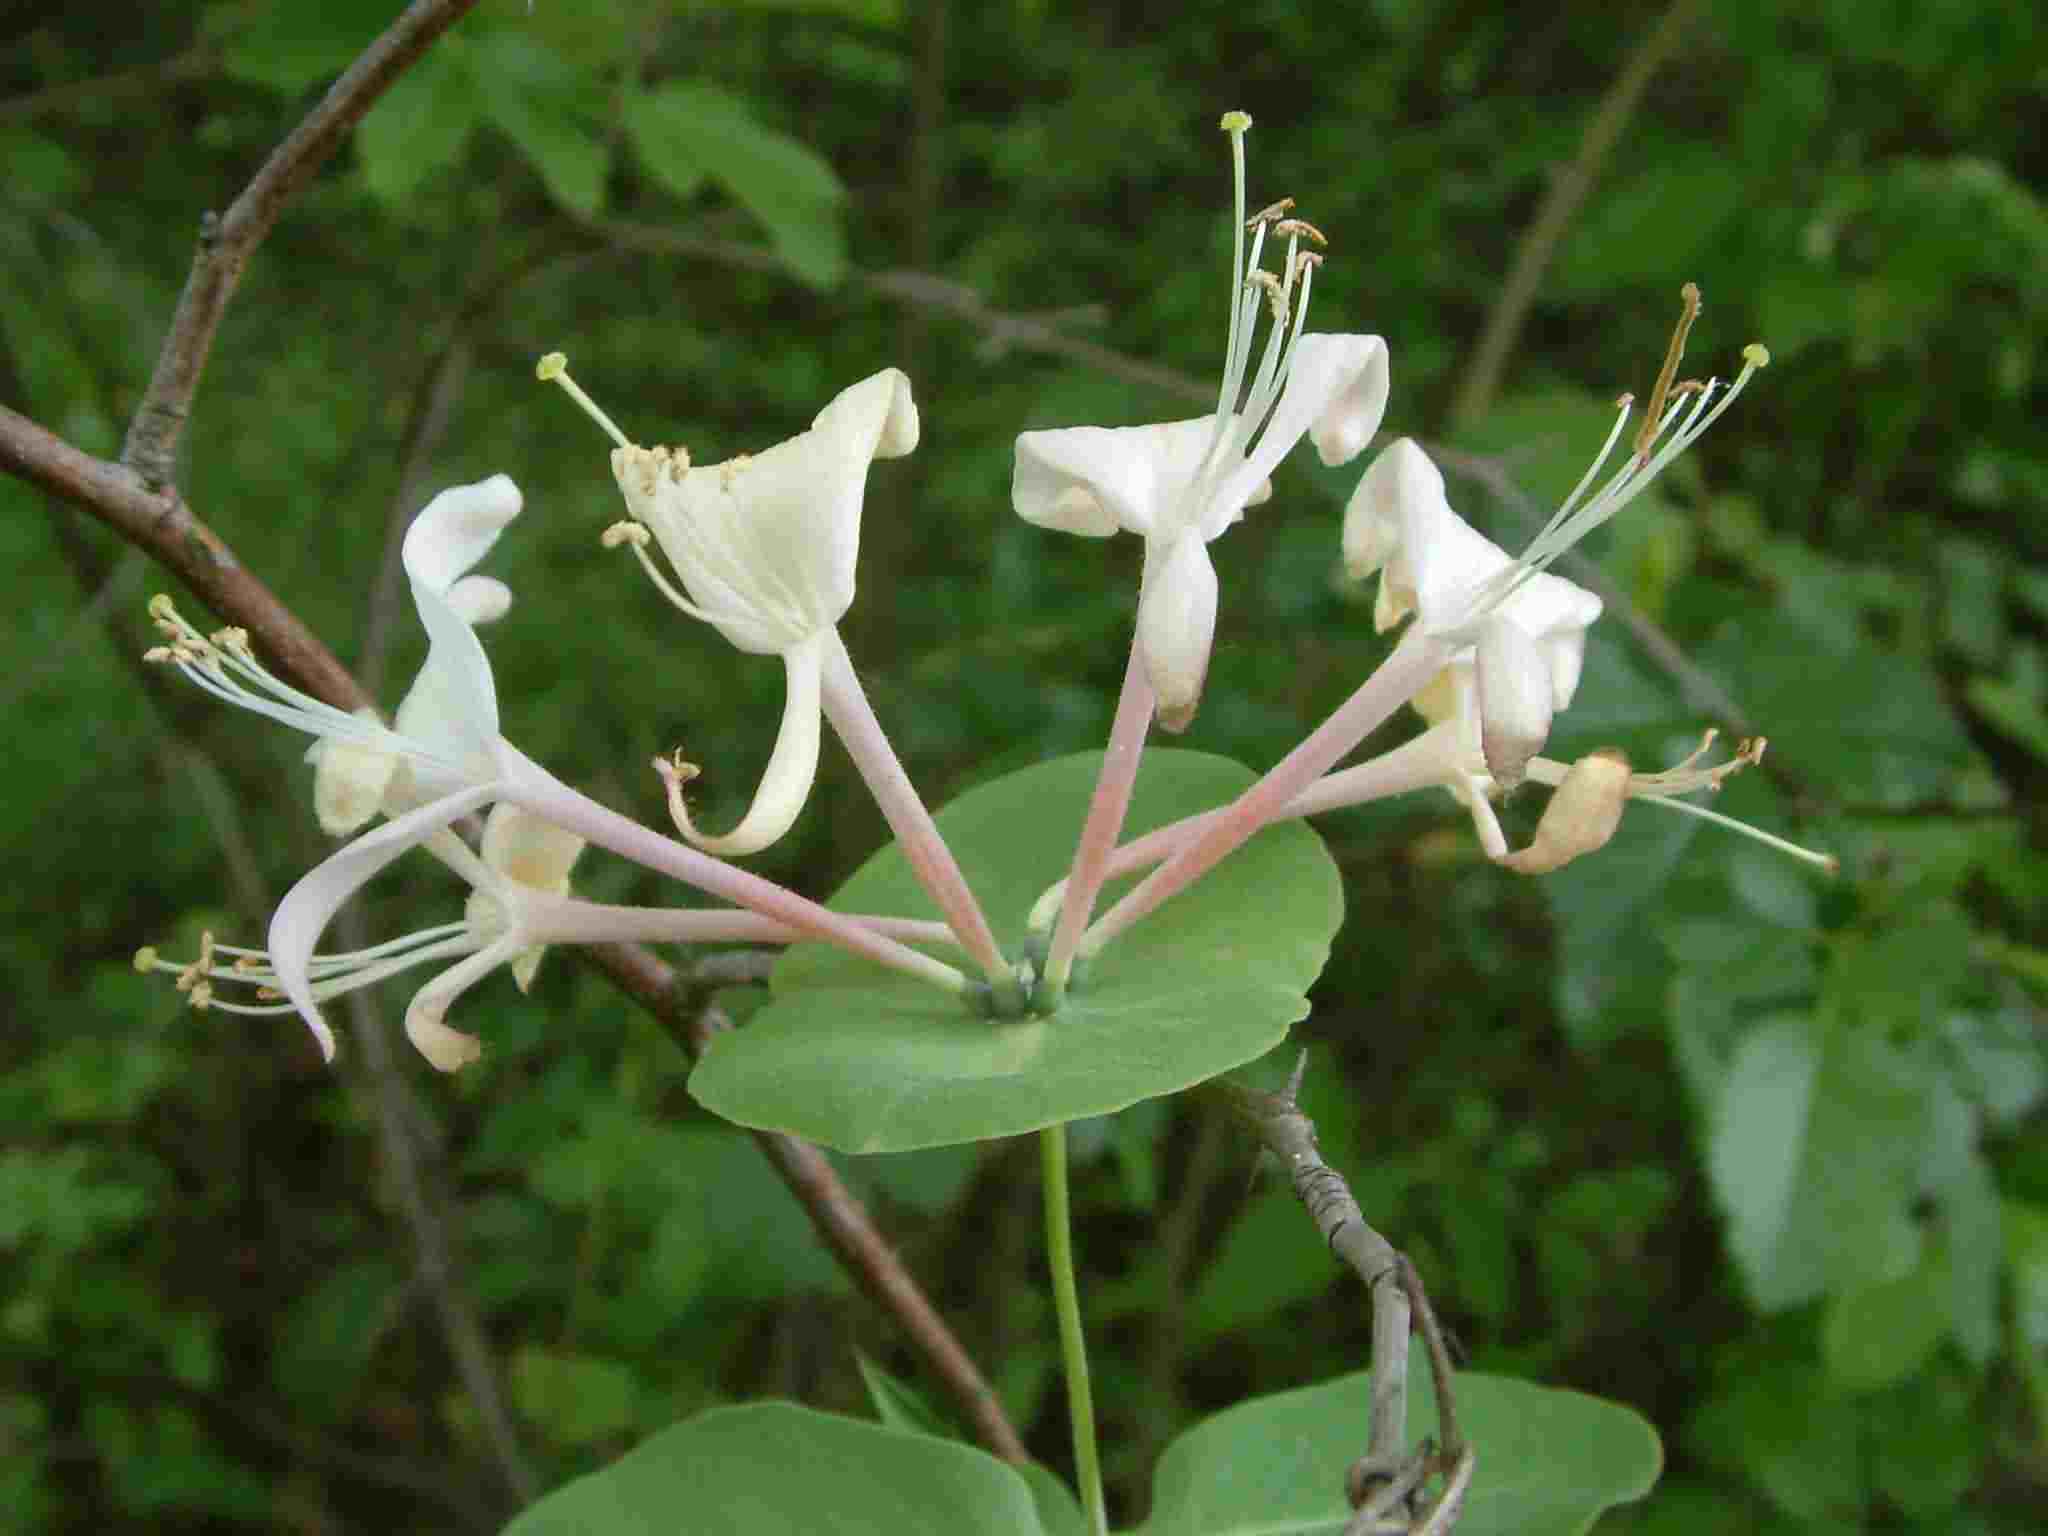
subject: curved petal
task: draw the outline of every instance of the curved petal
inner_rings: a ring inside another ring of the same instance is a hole
[[[1012,494],[1014,511],[1034,525],[1101,538],[1121,529],[1149,537],[1178,531],[1165,526],[1186,497],[1214,437],[1215,417],[1199,418],[1121,428],[1081,427],[1025,432],[1016,439]]]
[[[457,783],[490,776],[492,749],[499,733],[494,677],[485,653],[474,632],[440,592],[416,581],[412,589],[418,615],[429,636],[429,655],[396,715],[396,731],[432,752],[437,762],[411,764],[422,794],[432,797],[451,792]]]
[[[1242,507],[1252,486],[1265,479],[1305,433],[1314,430],[1317,447],[1325,463],[1344,463],[1362,449],[1378,429],[1387,398],[1386,344],[1376,335],[1303,334],[1294,349],[1284,389],[1253,450],[1225,482],[1212,505]]]
[[[719,856],[749,854],[770,846],[788,831],[807,800],[816,772],[821,728],[821,685],[825,648],[833,633],[828,631],[784,653],[787,678],[785,709],[775,748],[747,815],[731,833],[716,837],[703,835],[692,823],[682,799],[682,774],[669,775],[669,807],[682,836],[696,847]]]
[[[483,481],[442,491],[415,517],[406,534],[402,549],[403,566],[414,585],[444,592],[484,557],[505,527],[520,513],[523,499],[514,481],[502,473]]]
[[[400,762],[395,754],[378,748],[323,736],[308,749],[305,759],[314,765],[314,806],[321,829],[330,836],[347,836],[359,830],[376,815]],[[358,718],[375,721],[378,713],[367,705],[355,712]]]
[[[1371,462],[1346,504],[1342,534],[1342,551],[1348,574],[1361,581],[1379,570],[1401,551],[1403,527],[1401,507],[1415,500],[1447,502],[1442,474],[1415,441],[1404,436],[1387,445]],[[1413,580],[1404,567],[1393,579],[1407,588],[1403,617],[1413,604]]]
[[[487,867],[517,884],[552,895],[567,895],[571,869],[586,845],[584,839],[506,800],[495,805],[486,820],[479,850]]]
[[[920,420],[908,377],[900,369],[886,368],[843,390],[815,416],[812,430],[837,439],[845,454],[864,460],[901,457],[915,450],[920,438]]]
[[[1482,623],[1475,648],[1475,668],[1483,754],[1491,777],[1505,790],[1522,781],[1527,760],[1540,751],[1547,737],[1554,710],[1552,675],[1543,646],[1502,613],[1493,613]]]
[[[471,575],[457,580],[447,590],[448,603],[466,623],[476,626],[493,622],[503,617],[512,604],[511,590],[502,582],[490,577]]]
[[[1139,604],[1136,643],[1157,700],[1158,721],[1165,730],[1179,733],[1191,723],[1200,699],[1212,646],[1217,606],[1217,580],[1204,540],[1193,531],[1183,534],[1148,570]]]
[[[1365,449],[1380,428],[1390,391],[1390,358],[1383,337],[1347,335],[1304,335],[1300,346],[1328,343],[1341,359],[1337,365],[1349,379],[1311,424],[1308,432],[1322,463],[1329,466],[1345,465]],[[1295,365],[1298,370],[1306,354],[1298,352]]]
[[[405,1030],[410,1041],[437,1070],[451,1073],[475,1061],[481,1054],[481,1045],[476,1037],[449,1027],[444,1021],[447,1011],[465,990],[513,957],[512,944],[502,940],[462,960],[422,986],[409,1003],[405,1017]]]
[[[1493,856],[1505,866],[1525,874],[1549,873],[1578,857],[1604,846],[1617,828],[1624,809],[1631,769],[1627,758],[1615,749],[1600,749],[1572,764],[1552,796],[1529,846],[1512,854]]]
[[[280,901],[268,929],[267,946],[279,985],[312,1030],[326,1059],[332,1061],[336,1044],[315,1003],[308,968],[319,939],[338,908],[367,881],[419,842],[492,798],[499,791],[496,784],[470,786],[392,820],[348,844],[303,876]]]

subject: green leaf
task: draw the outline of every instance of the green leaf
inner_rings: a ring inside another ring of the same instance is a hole
[[[454,39],[447,39],[424,55],[396,81],[358,126],[354,140],[369,191],[387,206],[397,207],[434,173],[455,165],[482,112],[482,93],[465,64],[464,52]]]
[[[594,82],[572,72],[555,54],[514,33],[491,34],[475,50],[473,69],[483,110],[497,128],[510,138],[534,167],[553,198],[571,211],[588,217],[596,212],[601,202],[610,153],[598,130]]]
[[[323,78],[340,73],[390,25],[394,12],[386,0],[332,0],[317,6],[265,6],[235,16],[222,56],[228,74],[296,95]]]
[[[999,1021],[974,1015],[957,999],[824,945],[794,947],[774,971],[773,1000],[743,1029],[717,1038],[690,1079],[691,1092],[710,1110],[745,1125],[781,1130],[848,1151],[891,1151],[1019,1134],[1186,1088],[1265,1053],[1307,1012],[1306,989],[1320,971],[1343,910],[1338,873],[1315,832],[1296,821],[1270,827],[1199,882],[1105,949],[1052,1016]],[[1039,765],[970,791],[936,818],[1001,942],[1017,945],[1031,904],[1065,872],[1096,777],[1099,752]],[[1125,832],[1127,838],[1226,802],[1253,781],[1248,769],[1224,759],[1185,751],[1146,751]],[[837,910],[926,915],[933,909],[894,846],[875,855],[832,899]]]
[[[837,282],[845,271],[846,257],[841,211],[846,192],[828,163],[800,141],[763,126],[744,101],[712,85],[673,82],[654,91],[629,97],[624,112],[625,129],[649,174],[681,200],[694,196],[707,179],[717,184],[764,225],[776,251],[803,281],[823,288]]]
[[[1736,689],[1749,713],[1769,730],[1775,754],[1790,763],[1802,779],[1826,783],[1834,797],[1898,806],[1941,793],[1952,775],[1969,761],[1970,747],[1935,677],[1922,662],[1863,643],[1837,650],[1816,619],[1801,620],[1779,612],[1744,617],[1723,627],[1700,660]],[[1785,602],[1797,601],[1803,594],[1788,591]]]
[[[790,1403],[768,1402],[713,1410],[661,1432],[609,1467],[564,1486],[527,1509],[506,1528],[505,1536],[722,1536],[735,1532],[830,1532],[838,1536],[1042,1536],[1031,1491],[1018,1472],[973,1447],[821,1413]]]
[[[1920,1243],[1906,1210],[1916,1188],[1926,1128],[1927,1089],[1883,1038],[1801,1014],[1783,1014],[1757,1028],[1738,1048],[1713,1118],[1710,1170],[1716,1195],[1729,1223],[1729,1245],[1757,1306],[1768,1312],[1787,1308],[1833,1290],[1897,1279],[1917,1263]]]
[[[1343,1495],[1344,1472],[1360,1452],[1369,1403],[1370,1376],[1362,1371],[1321,1385],[1241,1403],[1185,1431],[1168,1446],[1155,1471],[1152,1513],[1134,1536],[1338,1536],[1351,1514]],[[1476,1474],[1458,1528],[1461,1536],[1573,1536],[1588,1529],[1603,1510],[1647,1494],[1661,1470],[1662,1450],[1649,1424],[1627,1407],[1510,1378],[1460,1372],[1455,1382],[1460,1423],[1477,1452]],[[1419,1353],[1410,1361],[1408,1419],[1410,1445],[1435,1430],[1434,1393]]]
[[[1220,1252],[1204,1274],[1189,1313],[1194,1337],[1205,1341],[1271,1317],[1292,1303],[1320,1294],[1340,1277],[1322,1243],[1304,1240],[1301,1208],[1290,1188],[1267,1189],[1233,1226]]]
[[[856,1351],[856,1364],[878,1418],[884,1425],[905,1431],[930,1435],[942,1439],[959,1439],[958,1435],[940,1412],[911,1386],[886,1371],[863,1352]]]
[[[541,1428],[559,1445],[582,1445],[624,1433],[633,1425],[637,1386],[632,1372],[623,1362],[580,1354],[556,1353],[529,1347],[516,1352],[510,1364],[509,1379],[513,1398],[521,1414]]]
[[[1844,1291],[1832,1299],[1822,1324],[1821,1349],[1829,1374],[1836,1383],[1852,1392],[1872,1391],[1908,1377],[1933,1353],[1949,1325],[1948,1266],[1944,1255],[1932,1254],[1905,1276]]]

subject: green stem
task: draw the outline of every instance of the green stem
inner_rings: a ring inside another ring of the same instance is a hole
[[[1092,1536],[1107,1536],[1108,1529],[1096,1439],[1092,1399],[1073,1260],[1069,1212],[1067,1154],[1064,1124],[1056,1124],[1040,1131],[1048,1255],[1065,1369],[1077,1477]]]

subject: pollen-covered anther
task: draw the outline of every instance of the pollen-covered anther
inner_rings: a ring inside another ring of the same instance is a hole
[[[1296,200],[1291,197],[1285,197],[1260,210],[1245,221],[1245,227],[1248,231],[1255,230],[1262,224],[1276,223],[1283,219],[1296,204]]]
[[[193,962],[179,971],[175,983],[176,990],[182,993],[194,994],[194,1007],[204,1007],[203,1003],[197,1001],[197,994],[203,990],[210,1000],[210,988],[205,980],[213,968],[214,938],[211,931],[203,931],[199,954]]]
[[[683,788],[701,774],[700,766],[683,759],[681,749],[677,749],[672,758],[655,757],[651,766],[664,783],[666,800],[672,818],[680,829],[687,829],[692,825],[684,800]]]
[[[1319,268],[1325,259],[1321,253],[1312,251],[1301,251],[1296,253],[1294,260],[1293,274],[1297,277],[1312,269]]]
[[[644,525],[630,520],[622,520],[607,527],[600,536],[601,547],[608,549],[614,549],[624,546],[643,548],[650,542],[652,535]]]
[[[1269,309],[1276,325],[1284,325],[1287,318],[1288,291],[1279,278],[1270,272],[1261,269],[1250,273],[1246,279],[1246,286],[1261,288],[1267,296]]]
[[[1318,228],[1304,219],[1294,218],[1285,218],[1273,223],[1273,234],[1305,238],[1320,246],[1328,246],[1328,240]]]

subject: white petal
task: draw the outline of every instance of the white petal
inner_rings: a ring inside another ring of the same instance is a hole
[[[396,731],[426,747],[448,767],[445,773],[419,762],[411,765],[421,793],[430,796],[451,792],[456,782],[489,776],[492,750],[498,736],[498,713],[493,675],[487,658],[474,632],[440,592],[416,581],[412,589],[418,615],[430,639],[427,659],[396,716]]]
[[[1447,509],[1442,474],[1413,439],[1398,438],[1378,454],[1361,477],[1346,505],[1341,544],[1347,572],[1355,579],[1364,580],[1400,553],[1403,527],[1401,507],[1415,500],[1443,502]],[[1394,578],[1407,584],[1412,607],[1412,581],[1404,570]]]
[[[1304,334],[1295,346],[1282,396],[1244,464],[1232,472],[1217,497],[1217,505],[1244,505],[1251,487],[1265,479],[1305,433],[1314,428],[1318,450],[1326,464],[1346,462],[1364,447],[1378,429],[1387,398],[1387,364],[1385,343],[1376,335]]]
[[[1159,723],[1168,731],[1184,731],[1196,712],[1205,679],[1213,638],[1217,605],[1217,579],[1204,542],[1197,532],[1184,533],[1162,556],[1149,561],[1138,611],[1136,644],[1156,695]]]
[[[471,986],[512,957],[509,944],[502,941],[467,957],[423,986],[412,998],[405,1016],[405,1030],[412,1043],[431,1064],[442,1072],[453,1072],[475,1061],[482,1053],[477,1038],[447,1026],[443,1020],[450,1006]]]
[[[1618,826],[1626,803],[1630,766],[1625,756],[1611,748],[1592,753],[1572,765],[1550,799],[1529,847],[1498,861],[1524,874],[1549,873],[1580,856],[1604,846]]]
[[[1101,538],[1121,529],[1147,536],[1175,532],[1166,525],[1180,510],[1216,431],[1214,417],[1118,428],[1080,427],[1021,433],[1016,441],[1012,496],[1015,512],[1034,525]]]
[[[631,511],[654,533],[692,600],[736,647],[754,654],[777,654],[842,618],[854,597],[861,514],[867,470],[874,457],[907,454],[918,441],[918,420],[908,381],[900,371],[888,368],[849,388],[820,412],[812,429],[762,452],[715,465],[673,472],[647,450],[623,449],[613,453],[613,470]]]
[[[500,473],[478,483],[443,490],[412,520],[401,551],[404,567],[412,582],[442,593],[484,557],[502,531],[519,513],[523,499],[514,481]]]
[[[479,851],[486,866],[517,884],[552,895],[566,895],[572,867],[586,845],[584,839],[506,800],[494,806],[485,824]]]
[[[920,421],[909,378],[900,370],[888,367],[844,390],[814,418],[813,430],[839,440],[843,453],[863,459],[903,457],[916,449],[920,435]]]
[[[279,985],[312,1030],[327,1060],[333,1060],[335,1039],[321,1017],[312,992],[308,966],[322,933],[340,906],[368,880],[422,840],[492,798],[497,785],[471,786],[388,822],[348,844],[303,876],[280,901],[269,927],[267,945]]]
[[[451,585],[446,594],[450,605],[462,619],[472,627],[493,622],[503,617],[511,606],[512,596],[510,589],[502,582],[490,577],[471,575],[462,578]]]
[[[679,786],[672,781],[670,807],[684,838],[704,851],[720,855],[745,855],[769,847],[789,830],[809,796],[817,766],[821,726],[820,693],[825,647],[837,639],[829,629],[785,653],[786,697],[784,714],[774,751],[746,816],[729,834],[713,837],[700,833],[689,819]]]
[[[1352,370],[1348,384],[1339,391],[1310,426],[1309,433],[1322,463],[1331,466],[1346,464],[1368,446],[1381,425],[1390,390],[1389,355],[1383,339],[1377,336],[1335,335],[1304,335],[1299,345],[1305,351],[1311,343],[1328,344],[1340,354],[1339,367]],[[1302,367],[1303,353],[1297,353],[1295,369]]]
[[[329,836],[347,836],[365,826],[377,813],[399,764],[396,755],[377,748],[323,737],[308,750],[305,758],[314,764],[314,806],[320,826]],[[355,712],[358,718],[376,721],[377,712],[367,705]]]
[[[1521,782],[1528,759],[1540,751],[1548,735],[1554,709],[1552,675],[1542,646],[1503,614],[1495,613],[1484,620],[1477,639],[1475,665],[1483,754],[1491,777],[1505,790]]]

